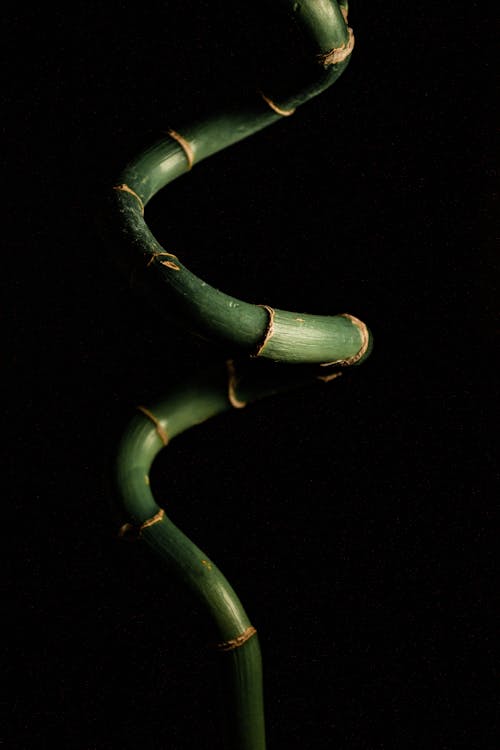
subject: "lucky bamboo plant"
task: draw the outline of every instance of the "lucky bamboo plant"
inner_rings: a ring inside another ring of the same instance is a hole
[[[229,746],[235,750],[264,750],[265,741],[261,659],[258,636],[236,594],[215,563],[170,521],[164,509],[158,506],[151,491],[149,476],[154,457],[180,432],[228,409],[244,407],[250,401],[318,379],[326,382],[338,376],[344,368],[360,364],[371,351],[371,335],[365,324],[349,313],[325,316],[280,310],[268,305],[253,305],[215,289],[189,271],[176,255],[163,247],[149,229],[145,219],[146,205],[159,190],[207,157],[294,113],[297,107],[328,88],[345,70],[353,50],[354,36],[347,23],[347,3],[330,0],[281,0],[284,20],[287,13],[293,18],[309,52],[309,63],[301,73],[300,82],[288,81],[281,91],[257,91],[243,104],[213,113],[201,121],[189,123],[169,134],[130,162],[114,185],[113,196],[121,242],[121,262],[127,267],[133,266],[140,283],[150,289],[167,315],[175,317],[186,328],[223,347],[228,355],[222,365],[171,390],[165,399],[153,405],[139,407],[122,438],[117,454],[115,475],[118,494],[127,520],[119,533],[139,537],[198,598],[219,630],[219,649],[231,682],[228,730]]]

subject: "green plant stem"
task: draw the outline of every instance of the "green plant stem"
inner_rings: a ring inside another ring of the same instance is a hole
[[[239,365],[229,362],[225,369],[216,367],[172,389],[167,398],[145,409],[140,408],[123,435],[118,451],[116,465],[116,482],[123,510],[129,522],[122,527],[124,534],[137,533],[151,548],[159,559],[193,592],[217,628],[221,643],[229,644],[253,627],[234,590],[212,560],[175,526],[155,501],[150,485],[150,470],[155,458],[168,442],[186,430],[228,410],[282,391],[310,384],[314,378],[311,368],[285,368],[265,362],[252,362]],[[261,655],[258,637],[256,633],[238,647],[221,649],[220,659],[224,661],[230,687],[228,694],[231,705],[226,707],[228,718],[227,726],[229,747],[239,750],[261,750],[265,745]]]
[[[174,253],[162,247],[148,227],[143,214],[148,203],[157,192],[202,160],[280,120],[282,116],[274,112],[258,92],[254,92],[250,100],[230,109],[213,113],[202,121],[188,124],[180,129],[184,147],[171,135],[151,146],[129,164],[119,178],[114,192],[122,231],[122,254],[131,256],[135,274],[143,272],[147,288],[156,290],[161,304],[191,330],[208,339],[223,345],[233,353],[246,353],[285,362],[358,364],[368,356],[371,346],[371,336],[367,328],[342,315],[324,316],[273,309],[273,314],[263,306],[242,301],[214,288],[191,272]],[[348,65],[349,56],[337,63],[323,64],[321,56],[332,49],[341,49],[350,42],[349,32],[336,2],[311,0],[303,3],[283,3],[292,13],[312,48],[310,69],[306,71],[307,85],[278,102],[283,111],[290,111],[330,86]],[[271,336],[269,334],[270,314],[273,315]]]
[[[156,455],[171,439],[188,428],[226,410],[282,390],[311,382],[312,378],[328,379],[328,371],[317,366],[340,368],[361,363],[369,354],[372,336],[365,325],[352,315],[322,316],[278,310],[270,306],[249,304],[215,289],[189,271],[171,251],[163,248],[143,219],[146,205],[159,190],[185,173],[198,162],[278,121],[332,84],[347,67],[353,38],[344,20],[348,5],[330,0],[281,1],[281,5],[294,18],[310,57],[299,82],[284,82],[281,92],[255,92],[247,101],[188,124],[151,146],[128,164],[114,186],[113,195],[120,228],[121,250],[120,262],[135,273],[168,314],[177,318],[187,329],[223,345],[228,356],[244,355],[253,359],[243,372],[230,363],[226,371],[214,370],[171,391],[167,399],[137,412],[121,440],[116,463],[116,482],[121,503],[128,521],[123,527],[124,533],[136,532],[195,595],[209,613],[219,632],[221,650],[232,681],[230,750],[265,750],[265,741],[261,659],[258,638],[236,594],[215,564],[172,523],[153,497],[148,476]]]

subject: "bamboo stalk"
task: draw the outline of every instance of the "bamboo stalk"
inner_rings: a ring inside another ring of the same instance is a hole
[[[227,715],[228,746],[237,750],[263,750],[265,746],[264,715],[261,656],[257,633],[234,590],[211,558],[171,522],[165,510],[156,503],[150,485],[150,470],[156,456],[175,437],[190,428],[233,408],[240,408],[248,403],[281,392],[313,383],[317,371],[309,367],[285,367],[262,361],[235,363],[229,360],[224,367],[215,367],[173,388],[165,399],[147,407],[140,406],[123,435],[117,452],[116,467],[116,482],[123,511],[128,521],[120,528],[120,535],[140,537],[179,580],[192,591],[216,626],[220,640],[217,645],[229,681]]]
[[[336,377],[340,368],[360,364],[371,352],[371,335],[365,324],[350,314],[323,316],[279,310],[267,305],[255,305],[237,299],[208,285],[183,265],[176,255],[164,249],[148,227],[144,217],[146,205],[158,191],[204,159],[293,113],[297,107],[330,86],[348,65],[354,38],[346,23],[348,4],[331,0],[280,1],[285,11],[292,15],[310,53],[310,63],[304,71],[300,85],[289,82],[277,98],[275,92],[258,92],[248,101],[172,131],[129,163],[115,184],[113,194],[119,219],[124,262],[139,262],[146,289],[156,292],[160,303],[188,329],[224,346],[231,357],[236,353],[247,357],[244,367],[229,360],[224,370],[217,368],[172,390],[166,399],[149,407],[140,407],[128,427],[119,446],[116,463],[116,486],[127,521],[122,528],[122,535],[133,533],[145,541],[159,558],[201,602],[216,625],[220,638],[219,647],[231,680],[230,747],[235,750],[265,750],[265,740],[261,658],[258,637],[233,588],[209,557],[180,531],[157,504],[150,488],[149,472],[156,456],[175,436],[194,425],[223,412],[286,389]]]
[[[311,64],[306,73],[307,82],[300,89],[274,100],[256,91],[251,99],[231,108],[216,112],[199,122],[189,123],[151,146],[129,163],[119,178],[114,191],[122,234],[121,254],[131,256],[136,276],[138,263],[144,274],[145,284],[151,293],[155,288],[161,305],[191,330],[208,339],[230,348],[230,352],[261,356],[283,362],[359,364],[368,356],[371,346],[371,336],[366,326],[350,315],[323,316],[273,309],[272,336],[268,336],[269,317],[264,306],[241,301],[211,286],[191,272],[176,255],[164,249],[147,226],[144,216],[146,205],[157,192],[201,161],[276,122],[284,116],[276,111],[289,112],[330,86],[344,70],[350,58],[352,35],[336,2],[327,0],[296,3],[281,1],[292,15],[309,44]]]

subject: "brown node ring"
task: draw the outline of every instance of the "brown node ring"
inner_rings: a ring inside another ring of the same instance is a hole
[[[331,50],[317,56],[318,61],[326,67],[327,66],[339,63],[345,60],[353,51],[355,40],[352,28],[347,26],[348,36],[349,34],[348,40],[345,45]]]
[[[274,334],[274,326],[275,310],[271,307],[265,304],[261,304],[257,306],[264,308],[268,313],[269,317],[267,327],[266,327],[262,341],[257,346],[256,350],[252,356],[255,357],[259,357],[262,353],[265,347]]]
[[[188,164],[188,170],[190,170],[194,163],[194,153],[192,148],[190,144],[183,136],[173,129],[168,129],[168,135],[178,143],[181,147],[186,157]]]
[[[139,526],[130,523],[126,523],[121,526],[118,532],[119,538],[132,539],[138,539],[141,535],[143,530],[161,522],[165,515],[165,511],[160,508],[158,512],[153,516],[145,521]]]
[[[145,253],[146,259],[147,257],[147,262],[146,267],[148,268],[157,260],[163,258],[170,258],[178,260],[177,256],[172,253],[166,251],[160,250],[162,251],[157,251],[150,253]],[[168,261],[163,261],[159,260],[163,265]],[[175,267],[179,270],[177,266]]]
[[[295,113],[295,108],[285,109],[276,104],[271,98],[267,96],[261,91],[259,91],[260,96],[264,101],[273,111],[281,116],[286,117],[290,116]]]
[[[141,215],[144,216],[144,204],[142,200],[138,194],[126,184],[122,183],[113,187],[114,190],[121,192],[125,192],[131,195],[138,201],[141,211]]]
[[[217,644],[217,649],[225,652],[234,650],[244,645],[251,637],[255,635],[257,631],[253,626],[249,626],[245,631],[238,636],[233,639]]]
[[[321,363],[320,367],[326,367],[335,365],[344,366],[351,366],[360,360],[365,354],[368,349],[369,343],[369,332],[366,324],[351,314],[345,313],[340,316],[349,319],[354,326],[359,329],[361,341],[361,346],[356,354],[346,359],[340,360],[336,360],[331,362]]]
[[[167,445],[169,441],[167,432],[163,426],[160,421],[150,410],[143,406],[138,406],[137,409],[143,413],[155,426],[157,434],[165,446]]]

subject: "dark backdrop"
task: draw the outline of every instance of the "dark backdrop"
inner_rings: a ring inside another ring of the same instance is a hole
[[[154,486],[172,518],[214,559],[233,584],[259,631],[264,659],[269,744],[271,748],[437,748],[494,746],[486,686],[492,672],[487,615],[492,583],[489,499],[492,495],[493,449],[485,437],[492,406],[487,397],[493,382],[495,284],[491,232],[493,174],[488,20],[470,3],[466,15],[453,4],[414,7],[357,1],[349,14],[357,41],[351,64],[336,84],[293,116],[197,166],[153,201],[149,216],[156,235],[204,279],[239,298],[322,314],[350,311],[370,324],[376,345],[368,363],[331,384],[281,396],[218,418],[178,438],[154,466]],[[104,197],[124,163],[152,140],[252,82],[276,51],[275,28],[264,21],[265,3],[243,8],[191,0],[145,6],[74,2],[72,6],[11,11],[7,19],[4,214],[4,264],[8,305],[6,414],[8,488],[3,501],[14,517],[6,523],[8,610],[11,615],[8,747],[27,749],[59,745],[77,750],[219,748],[218,677],[201,611],[141,546],[118,542],[107,476],[118,437],[135,406],[163,395],[176,380],[206,365],[213,353],[161,320],[117,273],[109,254]]]

